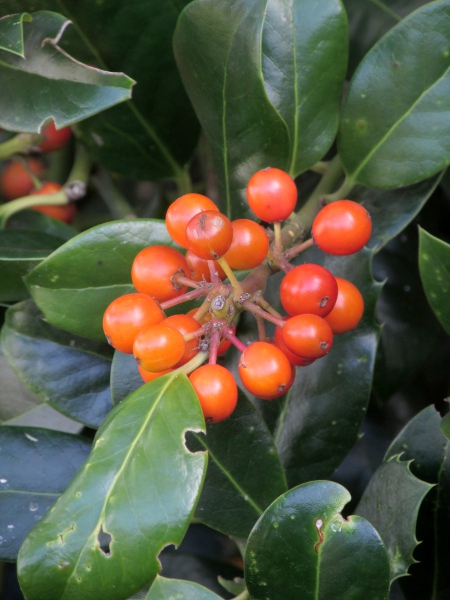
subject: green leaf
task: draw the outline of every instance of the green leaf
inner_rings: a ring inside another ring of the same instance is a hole
[[[58,329],[46,323],[40,312],[31,301],[24,301],[8,309],[1,337],[3,351],[9,362],[25,385],[60,412],[80,422],[95,428],[99,426],[112,407],[109,385],[109,377],[111,364],[109,347],[105,344],[100,344],[80,338]]]
[[[65,223],[34,210],[24,210],[13,214],[8,220],[6,224],[6,230],[23,230],[44,233],[59,238],[65,242],[70,239],[78,233],[76,229]]]
[[[264,423],[248,399],[240,393],[237,407],[230,418],[220,423],[207,426],[207,435],[190,434],[187,441],[189,447],[196,450],[208,450],[209,462],[205,482],[196,512],[196,517],[210,527],[231,536],[246,538],[256,521],[271,502],[287,489],[285,478],[273,441]]]
[[[91,444],[89,440],[82,437],[45,429],[29,427],[15,427],[1,426],[0,434],[0,560],[16,561],[20,545],[29,532],[48,510],[67,487],[77,471],[89,454]]]
[[[28,14],[22,13],[0,18],[0,51],[10,52],[24,58],[24,50],[23,27],[23,22],[30,22],[33,18]]]
[[[149,219],[116,221],[98,226],[80,234],[62,246],[39,265],[26,277],[25,282],[34,300],[44,314],[49,323],[78,335],[91,339],[105,340],[102,325],[103,313],[112,300],[121,295],[134,291],[131,281],[131,265],[138,252],[146,246],[158,244],[173,245],[163,222]]]
[[[349,279],[360,289],[365,301],[365,313],[363,319],[355,330],[335,337],[332,349],[329,354],[307,367],[297,368],[296,380],[291,390],[279,405],[279,414],[274,433],[276,443],[290,486],[309,481],[318,477],[329,477],[357,441],[360,427],[365,413],[369,397],[378,334],[373,321],[374,306],[380,286],[373,281],[370,271],[371,252],[366,249],[357,254],[346,257],[324,257],[317,251],[304,253],[302,257],[307,262],[320,262],[335,275]]]
[[[267,95],[288,127],[290,152],[287,169],[293,177],[306,170],[325,155],[334,140],[338,126],[340,102],[347,64],[348,29],[346,15],[340,0],[331,0],[322,3],[300,2],[293,0],[272,0],[267,3],[262,35],[262,75]]]
[[[0,230],[0,279],[2,283],[0,291],[0,302],[11,302],[26,298],[30,295],[23,282],[23,277],[65,241],[57,237],[36,231],[16,230]]]
[[[220,600],[219,596],[200,585],[191,582],[173,579],[168,579],[157,576],[149,592],[145,597],[145,600],[172,600],[176,598],[176,600]]]
[[[0,425],[34,409],[42,404],[42,400],[24,386],[12,369],[5,357],[0,344],[0,380],[2,383],[0,391]]]
[[[45,11],[33,13],[32,23],[24,23],[24,57],[0,50],[0,85],[2,92],[0,103],[0,126],[8,130],[28,132],[39,132],[47,119],[52,118],[58,128],[66,126],[99,112],[107,108],[130,98],[133,81],[128,77],[120,73],[110,73],[79,63],[60,49],[59,41],[69,23],[62,15]]]
[[[389,561],[387,553],[377,532],[365,519],[355,516],[344,519],[340,513],[351,496],[341,485],[327,481],[313,481],[292,489],[279,498],[269,507],[251,532],[247,545],[245,575],[248,589],[252,598],[269,598],[273,600],[306,600],[320,598],[344,598],[348,600],[387,600],[389,588]]]
[[[203,430],[204,422],[197,398],[185,375],[174,377],[169,374],[144,386],[121,403],[110,413],[97,433],[91,454],[70,485],[55,505],[25,539],[18,556],[18,572],[21,588],[28,600],[43,598],[47,600],[97,600],[100,580],[110,600],[122,600],[139,590],[157,574],[160,568],[157,556],[165,546],[181,542],[193,513],[203,478],[206,462],[205,453],[191,454],[185,446],[184,437],[187,430]]]
[[[448,440],[450,440],[450,414],[448,414],[442,419],[441,428],[441,429],[443,433]]]
[[[339,150],[347,175],[354,181],[373,188],[393,188],[418,182],[443,169],[450,161],[450,131],[449,127],[450,99],[450,37],[448,23],[450,15],[450,0],[441,0],[427,4],[407,17],[380,40],[366,56],[352,79],[343,109],[338,144]]]
[[[137,389],[143,385],[143,380],[139,373],[136,361],[133,355],[127,354],[117,351],[115,351],[111,368],[111,392],[113,404],[116,405]]]
[[[450,245],[426,232],[426,231],[420,228],[419,233],[420,244],[419,249],[419,268],[424,290],[431,308],[448,334],[450,334],[450,309],[448,300],[450,289]]]
[[[391,581],[407,575],[409,566],[414,563],[413,552],[418,543],[415,533],[418,512],[424,497],[433,486],[422,481],[414,476],[409,469],[409,463],[401,461],[398,454],[381,465],[372,477],[355,511],[359,515],[365,517],[374,525],[381,536],[389,554],[391,566]]]
[[[262,0],[231,0],[225,3],[214,0],[190,2],[180,15],[174,37],[175,57],[186,89],[211,146],[218,178],[220,210],[231,218],[250,214],[245,198],[245,188],[249,178],[256,170],[269,166],[284,168],[288,167],[289,144],[287,127],[267,97],[261,70],[262,56],[262,33],[267,2]]]

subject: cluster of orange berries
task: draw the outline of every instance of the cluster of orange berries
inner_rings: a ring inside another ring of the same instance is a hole
[[[0,192],[4,200],[9,201],[30,195],[49,195],[62,190],[62,186],[52,181],[45,182],[37,189],[35,184],[37,178],[44,176],[46,169],[46,164],[42,159],[41,155],[61,149],[68,144],[72,136],[72,131],[70,127],[57,129],[52,121],[41,133],[42,140],[37,146],[32,148],[35,155],[25,157],[21,159],[14,158],[8,161],[2,170],[0,178]],[[35,205],[30,208],[66,223],[72,223],[77,210],[75,202],[70,202],[64,205],[51,205],[47,204]]]
[[[356,327],[364,312],[364,303],[360,292],[351,282],[334,276],[325,268],[316,264],[291,265],[289,261],[303,249],[314,243],[326,253],[342,255],[358,252],[368,241],[371,234],[371,219],[365,208],[350,200],[333,201],[319,211],[312,225],[312,240],[286,251],[282,249],[280,223],[291,215],[297,203],[297,188],[292,178],[280,169],[266,168],[254,174],[247,185],[247,198],[254,215],[266,223],[274,223],[274,233],[269,236],[267,229],[249,219],[229,220],[208,197],[193,193],[181,196],[169,208],[166,215],[166,225],[171,238],[186,251],[185,255],[173,247],[158,245],[145,248],[136,255],[131,268],[131,276],[136,292],[119,297],[110,304],[104,313],[103,328],[109,343],[117,350],[134,355],[143,380],[149,381],[178,368],[187,374],[198,396],[206,421],[218,422],[228,417],[236,406],[238,394],[236,382],[230,371],[217,363],[217,358],[233,344],[241,351],[238,370],[243,386],[257,397],[269,400],[285,394],[293,384],[297,366],[306,366],[327,354],[332,347],[334,334],[344,333]],[[267,259],[272,269],[286,271],[280,289],[280,301],[288,316],[281,316],[263,297],[251,275],[239,282],[233,270],[255,269]],[[236,337],[236,321],[241,310],[251,311],[257,320],[260,339],[246,345]],[[203,298],[203,303],[185,314],[165,315],[166,310],[185,301]],[[276,325],[274,339],[267,340],[264,330],[264,319]]]

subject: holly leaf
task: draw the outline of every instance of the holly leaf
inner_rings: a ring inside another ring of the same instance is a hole
[[[286,170],[294,177],[306,170],[325,155],[334,140],[338,127],[340,102],[347,64],[348,29],[346,15],[340,0],[332,0],[325,3],[298,2],[291,0],[273,0],[267,3],[262,32],[262,78],[269,99],[286,124],[289,135],[289,156]]]
[[[190,434],[186,441],[191,449],[208,451],[209,461],[205,482],[196,512],[196,517],[210,527],[231,536],[246,538],[254,524],[269,504],[279,495],[287,489],[285,478],[275,446],[266,426],[248,399],[240,392],[237,406],[231,417],[220,423],[208,426],[206,437],[198,433]],[[228,509],[233,505],[233,511]]]
[[[98,599],[98,582],[107,587],[110,600],[121,600],[133,594],[154,578],[160,569],[158,555],[165,546],[180,543],[187,529],[202,484],[206,461],[205,453],[192,454],[185,446],[184,435],[189,430],[203,431],[204,423],[198,399],[185,376],[173,376],[168,374],[144,386],[113,409],[97,433],[91,454],[63,495],[26,538],[20,550],[18,560],[18,577],[24,595],[31,600],[44,596],[49,600],[59,600],[64,596],[89,600]]]
[[[105,340],[102,325],[103,314],[110,302],[119,296],[134,291],[131,280],[131,265],[138,252],[145,247],[158,244],[173,245],[163,222],[149,219],[115,221],[95,227],[74,237],[43,261],[24,279],[31,295],[49,323],[62,329],[89,339]]]
[[[413,552],[418,543],[415,533],[418,511],[425,496],[433,486],[420,480],[411,473],[408,462],[401,461],[399,455],[390,458],[379,467],[372,477],[355,511],[359,515],[368,519],[374,525],[381,536],[389,554],[391,566],[391,581],[407,575],[409,566],[414,563]]]
[[[355,182],[374,188],[394,188],[411,184],[422,180],[447,167],[450,159],[450,133],[448,116],[450,112],[450,38],[448,24],[450,13],[450,0],[429,3],[412,13],[387,33],[366,56],[352,78],[343,108],[338,143],[339,152],[348,177]]]
[[[267,4],[258,0],[231,0],[226,3],[207,0],[202,2],[190,2],[180,15],[174,35],[174,48],[176,61],[185,87],[211,147],[218,178],[220,210],[231,219],[250,214],[245,198],[245,188],[249,178],[257,169],[269,166],[286,168],[289,154],[288,130],[285,123],[268,99],[261,71],[262,53],[262,35]]]
[[[389,593],[389,559],[381,538],[369,522],[359,516],[342,517],[341,512],[350,497],[346,489],[331,481],[313,481],[291,489],[272,503],[254,527],[249,537],[245,557],[245,576],[248,590],[252,598],[269,598],[273,600],[292,600],[300,598],[370,598],[374,600],[387,600]]]
[[[139,373],[136,361],[133,355],[125,354],[115,350],[111,368],[111,392],[113,404],[116,405],[137,389],[143,385],[143,380]]]
[[[27,132],[39,132],[49,118],[53,119],[57,128],[67,126],[130,98],[133,80],[123,74],[107,72],[82,64],[66,54],[59,46],[59,42],[70,22],[61,15],[47,11],[40,11],[33,14],[31,22],[23,22],[24,44],[24,56],[1,50],[0,81],[2,92],[0,103],[0,126],[8,130]]]
[[[23,539],[54,503],[69,484],[77,471],[89,454],[91,442],[83,437],[40,428],[9,426],[0,426],[0,560],[15,561]]]
[[[204,587],[191,582],[173,579],[168,579],[157,576],[148,593],[145,597],[145,600],[170,600],[174,598],[181,600],[220,600],[219,596]]]
[[[112,407],[109,386],[109,378],[111,363],[109,347],[105,344],[100,344],[69,334],[46,323],[37,307],[30,301],[24,301],[8,309],[1,335],[2,349],[8,361],[25,385],[51,406],[69,417],[94,428],[98,427]],[[38,369],[40,376],[35,377]]]
[[[52,235],[35,231],[19,230],[0,230],[0,276],[2,283],[0,294],[0,302],[11,302],[26,299],[30,295],[23,282],[23,278],[38,264],[65,241]]]
[[[425,230],[419,229],[419,268],[424,290],[428,301],[433,311],[446,332],[450,335],[450,311],[448,300],[450,289],[450,245],[426,232]]]
[[[442,419],[441,428],[442,432],[449,441],[450,439],[450,414],[448,414]]]
[[[10,52],[24,58],[24,53],[23,24],[26,22],[31,22],[32,18],[29,14],[24,13],[5,16],[7,17],[0,18],[0,51]]]

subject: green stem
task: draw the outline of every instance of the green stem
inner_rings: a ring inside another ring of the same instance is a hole
[[[346,199],[353,188],[355,184],[350,178],[346,177],[344,181],[338,190],[331,194],[325,194],[325,198],[327,202],[332,202],[337,200]]]
[[[0,160],[5,160],[16,154],[20,154],[26,152],[43,140],[42,136],[38,134],[20,133],[0,144]]]
[[[319,161],[312,166],[311,165],[310,170],[316,173],[323,175],[325,174],[328,168],[329,163],[326,161]]]
[[[79,181],[87,183],[92,166],[93,162],[89,155],[87,150],[84,145],[77,143],[75,152],[75,156],[72,168],[67,178],[67,185],[75,181]]]
[[[247,590],[244,590],[244,591],[234,598],[233,600],[250,600],[250,598],[249,594]]]
[[[226,259],[222,256],[217,259],[218,264],[219,264],[225,273],[229,280],[234,290],[235,297],[238,297],[242,295],[243,291],[242,287],[240,283],[237,279],[234,273],[230,267]]]
[[[92,184],[100,195],[115,219],[125,219],[136,218],[134,211],[122,194],[118,190],[114,184],[109,173],[103,169],[99,169],[97,173],[91,177]]]
[[[0,229],[4,229],[7,221],[12,215],[19,211],[38,205],[46,204],[47,205],[63,205],[67,204],[68,199],[64,189],[51,194],[30,195],[16,199],[0,206]]]

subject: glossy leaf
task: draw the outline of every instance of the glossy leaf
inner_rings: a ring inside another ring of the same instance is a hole
[[[450,414],[447,414],[442,420],[441,429],[443,433],[448,440],[450,440]]]
[[[205,588],[192,582],[173,579],[168,579],[157,576],[148,593],[145,597],[145,600],[170,600],[175,598],[178,600],[220,600],[219,596]]]
[[[173,244],[162,221],[140,219],[116,221],[95,227],[75,237],[61,247],[35,268],[25,281],[30,293],[49,323],[78,335],[91,339],[105,340],[102,325],[103,313],[111,301],[120,295],[134,291],[131,281],[131,265],[136,254],[144,247],[156,244]]]
[[[348,36],[346,15],[340,0],[333,0],[321,3],[300,2],[293,0],[272,0],[267,3],[262,34],[262,76],[268,97],[288,127],[290,154],[287,169],[294,177],[304,171],[324,156],[334,140],[338,126],[340,102],[343,82],[346,74]]]
[[[245,198],[245,187],[250,177],[256,170],[269,166],[286,168],[288,164],[289,144],[287,127],[267,97],[261,70],[262,52],[262,33],[267,2],[260,0],[233,0],[223,3],[212,0],[192,2],[181,13],[174,36],[175,55],[184,85],[211,146],[218,178],[220,210],[232,218],[250,214]]]
[[[26,413],[41,405],[43,401],[36,395],[26,388],[18,378],[6,359],[0,346],[0,380],[2,383],[0,390],[0,424],[14,419],[24,413]]]
[[[98,599],[99,580],[111,600],[122,600],[140,589],[158,573],[160,567],[157,556],[166,545],[181,543],[194,509],[202,482],[206,461],[205,453],[191,454],[184,445],[184,433],[190,429],[203,430],[203,419],[197,398],[185,376],[174,377],[167,375],[141,388],[113,410],[97,433],[91,454],[70,485],[52,509],[29,535],[22,546],[18,557],[18,571],[21,587],[28,600]]]
[[[448,334],[450,334],[450,309],[448,300],[450,289],[450,245],[426,232],[426,231],[420,228],[419,266],[420,274],[427,299],[436,316]]]
[[[21,9],[33,11],[40,9],[51,10],[63,14],[73,23],[61,40],[62,47],[77,59],[105,70],[122,71],[136,81],[131,100],[107,110],[78,124],[77,132],[93,157],[115,172],[138,179],[185,178],[184,166],[191,157],[198,140],[199,126],[178,74],[172,51],[172,36],[179,13],[190,0],[175,0],[168,5],[164,0],[155,0],[151,2],[131,3],[126,0],[110,0],[106,3],[87,0],[21,0]],[[2,11],[17,11],[17,0],[5,0],[1,5]]]
[[[350,499],[348,491],[337,483],[326,481],[313,481],[292,489],[279,498],[269,507],[251,532],[246,549],[246,561],[245,575],[248,589],[252,598],[269,598],[273,600],[288,600],[324,598],[344,598],[348,600],[387,599],[389,588],[389,559],[379,535],[369,522],[357,516],[342,518],[341,511]]]
[[[317,477],[328,478],[357,441],[359,431],[369,398],[378,334],[373,321],[373,311],[379,288],[373,281],[370,272],[371,253],[366,249],[357,254],[346,257],[322,257],[323,265],[336,275],[346,278],[355,283],[363,295],[365,302],[364,318],[355,330],[335,337],[330,353],[307,367],[298,368],[296,380],[291,390],[280,404],[274,437],[290,486],[309,481]],[[322,262],[318,251],[304,255],[306,261]]]
[[[413,552],[418,543],[415,533],[418,512],[424,497],[433,486],[422,481],[413,475],[409,468],[409,463],[401,461],[397,455],[382,464],[372,477],[355,512],[359,515],[365,517],[374,525],[381,536],[389,554],[391,566],[391,581],[407,575],[409,566],[414,563]]]
[[[139,373],[136,361],[133,355],[125,354],[115,350],[111,368],[111,392],[113,404],[116,405],[137,389],[143,385],[143,381]]]
[[[7,222],[5,230],[23,230],[44,233],[59,238],[65,242],[75,236],[78,232],[75,228],[65,223],[34,210],[22,210],[10,216]]]
[[[24,299],[30,296],[22,278],[46,257],[65,241],[55,236],[34,231],[2,230],[0,234],[0,279],[2,283],[0,290],[0,302],[10,302]]]
[[[375,188],[393,188],[418,182],[445,168],[450,160],[450,137],[448,127],[450,108],[450,37],[449,32],[450,0],[442,0],[427,4],[407,17],[378,42],[363,60],[352,79],[343,109],[338,143],[339,151],[348,176],[354,181]]]
[[[24,538],[64,491],[77,471],[89,454],[91,444],[89,440],[82,437],[45,429],[29,427],[15,427],[1,426],[0,431],[0,560],[16,561],[19,548]]]
[[[99,426],[112,407],[109,385],[109,376],[111,363],[109,346],[80,338],[49,325],[43,318],[41,313],[31,301],[24,301],[8,309],[1,337],[3,351],[9,362],[23,382],[33,391],[57,410],[78,421],[95,428]]]
[[[24,51],[23,26],[24,22],[30,22],[32,19],[30,15],[25,13],[20,13],[0,18],[0,51],[10,52],[19,56],[24,57]]]
[[[241,392],[236,408],[231,417],[220,423],[207,426],[207,435],[190,434],[186,441],[191,449],[208,451],[209,461],[205,482],[196,512],[196,516],[199,520],[212,528],[234,537],[246,538],[256,521],[270,503],[287,489],[285,478],[273,441],[264,423],[247,398]]]
[[[130,98],[133,81],[128,77],[120,73],[110,73],[84,65],[73,59],[58,48],[59,41],[69,23],[63,16],[47,11],[34,12],[31,23],[24,23],[24,58],[3,50],[0,71],[0,85],[3,90],[0,103],[0,126],[11,131],[38,132],[48,118],[52,118],[58,128],[69,125]]]

